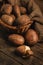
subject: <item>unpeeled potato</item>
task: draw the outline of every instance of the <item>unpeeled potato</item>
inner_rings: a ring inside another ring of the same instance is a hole
[[[21,16],[17,18],[16,22],[19,26],[28,25],[26,24],[31,24],[32,22],[28,16],[26,15],[21,15]]]
[[[20,10],[21,14],[26,14],[26,8],[24,7],[20,7]]]
[[[15,20],[17,21],[15,21],[18,28],[19,34],[21,32],[22,33],[26,32],[30,27],[33,22],[33,20],[32,22],[28,15],[22,15]]]
[[[1,8],[1,12],[7,14],[11,14],[12,10],[12,6],[9,4],[3,4]]]
[[[8,39],[16,45],[23,45],[25,40],[24,41],[24,37],[20,35],[16,34],[13,34],[9,35]]]
[[[13,10],[16,16],[18,17],[22,14],[20,14],[20,9],[18,5],[14,5]]]
[[[13,16],[10,16],[6,14],[4,14],[4,16],[3,14],[1,18],[3,22],[9,25],[12,25],[15,20],[15,16],[11,15]]]
[[[24,45],[17,47],[15,50],[16,54],[23,57],[24,58],[31,56],[34,54],[30,47],[25,45]]]
[[[28,43],[28,45],[33,45],[37,43],[38,41],[38,36],[37,32],[32,29],[29,29],[26,34],[25,37],[25,38]]]

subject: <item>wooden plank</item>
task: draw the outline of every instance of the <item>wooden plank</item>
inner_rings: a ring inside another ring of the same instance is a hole
[[[38,43],[34,46],[30,48],[33,50],[34,54],[34,56],[27,59],[22,59],[24,58],[19,57],[14,54],[15,46],[9,44],[9,41],[4,40],[6,39],[0,38],[0,49],[3,53],[4,51],[4,54],[9,55],[7,56],[13,59],[13,61],[15,61],[20,64],[25,65],[31,65],[31,64],[35,65],[33,64],[37,65],[35,64],[40,65],[40,62],[43,64],[43,43]],[[41,61],[37,63],[37,60],[39,61]],[[33,61],[34,61],[34,62],[33,63]]]
[[[43,65],[43,62],[36,58],[34,58],[30,65]]]
[[[25,59],[22,58],[17,56],[13,53],[13,54],[7,52],[9,51],[4,51],[2,48],[0,51],[2,52],[9,57],[10,57],[15,61],[16,61],[21,64],[24,65],[28,65],[30,63],[27,63]],[[28,61],[29,61],[29,60],[28,59]]]
[[[28,64],[30,65],[32,62],[34,58],[34,57],[31,58],[31,57],[27,59],[23,59],[21,57],[19,57],[14,54],[14,50],[15,50],[15,48],[11,46],[8,47],[5,47],[5,48],[4,47],[0,49],[6,54],[15,60],[18,61],[18,63],[24,64],[23,65],[28,65]],[[42,44],[39,44],[40,43],[36,44],[35,46],[31,47],[33,51],[35,54],[34,54],[36,59],[37,58],[38,60],[40,60],[41,63],[43,61],[43,45]],[[3,43],[2,46],[3,46]],[[4,45],[5,46],[5,45]],[[39,45],[39,46],[38,46]],[[41,47],[42,46],[42,47]],[[19,61],[18,60],[19,60]]]
[[[0,65],[21,65],[21,64],[11,58],[0,51]]]
[[[32,49],[34,51],[34,56],[37,57],[37,59],[39,59],[40,61],[43,61],[43,44],[40,43],[40,45],[38,46],[39,43],[33,47]],[[40,45],[42,45],[40,46]],[[42,46],[42,47],[41,46]]]

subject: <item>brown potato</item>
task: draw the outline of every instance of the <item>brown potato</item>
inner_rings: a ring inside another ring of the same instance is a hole
[[[26,15],[22,15],[15,20],[17,21],[15,21],[18,28],[18,32],[21,33],[23,33],[27,31],[30,27],[33,22],[34,21],[31,21],[29,17]]]
[[[30,48],[29,46],[23,45],[18,47],[15,49],[16,54],[23,57],[24,58],[28,57],[32,55],[33,55],[33,53]]]
[[[26,8],[24,7],[20,7],[20,10],[21,14],[26,14]]]
[[[9,4],[3,4],[2,9],[1,7],[1,12],[6,14],[10,14],[12,11],[12,6]]]
[[[28,45],[33,45],[37,43],[38,41],[38,34],[36,33],[37,32],[31,29],[29,29],[26,34],[25,38],[28,43]]]
[[[12,34],[10,35],[9,35],[8,39],[16,45],[23,45],[24,43],[24,37],[20,35],[16,34]]]
[[[22,26],[23,25],[31,24],[32,22],[28,16],[26,15],[20,15],[22,16],[18,17],[16,21],[18,25]]]
[[[12,25],[14,21],[14,18],[11,16],[4,14],[3,16],[2,14],[2,18],[1,16],[2,21],[9,25]]]
[[[14,22],[16,18],[13,14],[11,15],[10,15],[14,20]]]
[[[14,9],[13,10],[16,16],[19,17],[20,15],[20,9],[18,5],[14,5]]]
[[[17,30],[17,27],[16,26],[12,26],[5,23],[0,19],[0,24],[2,28],[3,26],[3,29],[8,31],[13,30],[11,31]]]

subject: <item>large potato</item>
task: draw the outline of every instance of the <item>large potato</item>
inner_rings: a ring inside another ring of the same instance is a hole
[[[21,15],[21,16],[17,18],[16,22],[17,24],[22,26],[23,25],[31,24],[32,22],[28,16],[26,15]]]
[[[9,4],[3,4],[1,10],[2,13],[10,14],[12,11],[12,6]]]
[[[28,45],[33,45],[37,43],[38,41],[38,34],[36,33],[37,32],[31,29],[30,28],[27,32],[25,37],[27,42],[28,42]]]
[[[9,25],[12,25],[15,19],[15,17],[4,14],[4,16],[3,14],[1,18],[2,20],[2,21]]]
[[[34,21],[31,21],[29,17],[26,15],[21,15],[21,16],[17,18],[16,22],[17,28],[18,26],[18,31],[19,33],[23,33],[27,31],[30,27],[33,22]]]
[[[23,45],[24,43],[24,38],[20,35],[16,34],[12,34],[10,35],[9,35],[8,39],[16,45]]]

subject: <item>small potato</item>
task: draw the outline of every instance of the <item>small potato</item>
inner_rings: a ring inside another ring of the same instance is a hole
[[[13,14],[11,15],[10,15],[14,20],[14,22],[16,18]]]
[[[18,5],[14,5],[14,9],[13,10],[16,16],[19,17],[20,15],[20,9]]]
[[[16,54],[23,57],[24,58],[28,57],[33,55],[33,52],[29,46],[23,45],[18,47],[15,49]]]
[[[6,14],[10,14],[12,11],[12,6],[9,4],[3,4],[2,9],[1,7],[1,12]]]
[[[25,38],[28,43],[28,45],[35,45],[38,41],[39,37],[38,39],[38,34],[36,33],[37,32],[32,29],[29,29],[26,34]]]
[[[9,35],[8,39],[16,45],[23,45],[24,43],[24,38],[20,35],[16,34],[12,34],[10,35]]]
[[[21,14],[26,14],[26,8],[24,7],[20,7],[20,10]]]
[[[1,16],[2,21],[9,25],[12,25],[14,21],[14,18],[11,16],[4,14],[3,16],[2,14],[2,18]]]

